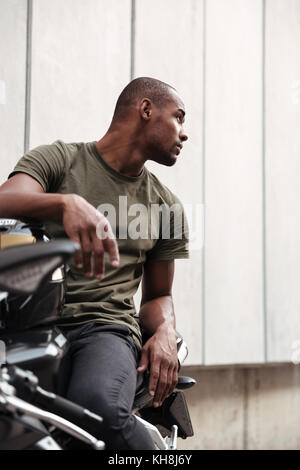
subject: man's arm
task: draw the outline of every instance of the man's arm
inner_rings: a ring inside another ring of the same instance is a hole
[[[6,181],[0,188],[0,217],[14,218],[23,217],[30,217],[40,221],[51,220],[61,220],[63,212],[63,195],[59,194],[45,194],[41,185],[33,178],[26,174],[18,173]]]
[[[83,268],[88,277],[92,277],[91,257],[94,256],[95,263],[95,274],[100,280],[104,274],[104,251],[109,252],[111,262],[113,266],[117,266],[119,262],[119,256],[117,244],[111,235],[102,240],[97,235],[97,227],[99,223],[104,229],[104,231],[112,234],[108,220],[90,204],[81,197],[75,194],[59,194],[45,193],[41,185],[32,177],[24,173],[18,173],[5,182],[0,188],[0,217],[13,218],[29,217],[42,221],[57,221],[62,222],[68,237],[81,245],[81,251],[76,254],[75,261],[78,266]]]
[[[172,295],[172,286],[174,274],[174,260],[151,260],[146,263],[144,267],[144,273],[142,283],[142,298],[140,311],[139,313],[141,326],[147,333],[152,335],[142,349],[141,359],[138,368],[138,372],[144,372],[150,362],[150,373],[149,392],[154,398],[154,406],[161,406],[165,398],[171,394],[178,381],[177,336],[175,329],[175,319]]]

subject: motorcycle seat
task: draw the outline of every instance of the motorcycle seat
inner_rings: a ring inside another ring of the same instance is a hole
[[[72,242],[69,240],[57,240],[46,243],[42,242],[28,245],[20,245],[7,248],[0,252],[0,273],[23,265],[32,263],[35,261],[58,256],[62,256],[64,258],[69,257],[77,251],[79,247],[77,243]]]

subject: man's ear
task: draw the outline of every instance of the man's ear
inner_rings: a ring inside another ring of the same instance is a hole
[[[151,119],[152,111],[152,103],[150,99],[146,98],[145,98],[141,101],[140,106],[140,114],[142,118],[142,119],[147,120]]]

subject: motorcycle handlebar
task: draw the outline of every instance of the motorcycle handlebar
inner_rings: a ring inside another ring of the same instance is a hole
[[[58,395],[46,391],[38,386],[36,387],[34,403],[39,406],[72,422],[85,429],[93,434],[97,434],[97,430],[99,433],[99,425],[103,422],[102,418],[81,406]]]
[[[104,442],[96,439],[95,437],[88,433],[83,429],[63,418],[62,417],[41,409],[11,394],[0,394],[2,406],[7,410],[13,413],[23,414],[42,420],[55,426],[59,429],[92,446],[96,450],[103,450],[105,447]]]
[[[53,393],[46,391],[39,386],[37,377],[30,371],[23,370],[16,366],[12,365],[13,366],[8,366],[2,374],[3,378],[11,385],[14,387],[19,397],[27,402],[42,408],[82,427],[92,434],[99,434],[99,427],[104,419],[83,407],[73,402]]]

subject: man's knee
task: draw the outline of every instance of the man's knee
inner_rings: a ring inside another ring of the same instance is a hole
[[[108,394],[106,394],[101,391],[88,390],[88,391],[73,393],[68,394],[68,398],[86,408],[90,411],[102,417],[104,426],[115,430],[123,428],[130,417],[131,413],[123,403],[119,400],[115,400]]]
[[[133,419],[131,412],[127,407],[122,405],[121,401],[113,402],[109,400],[101,400],[97,405],[98,414],[103,418],[103,422],[105,426],[113,431],[120,431],[123,429],[125,429]]]

